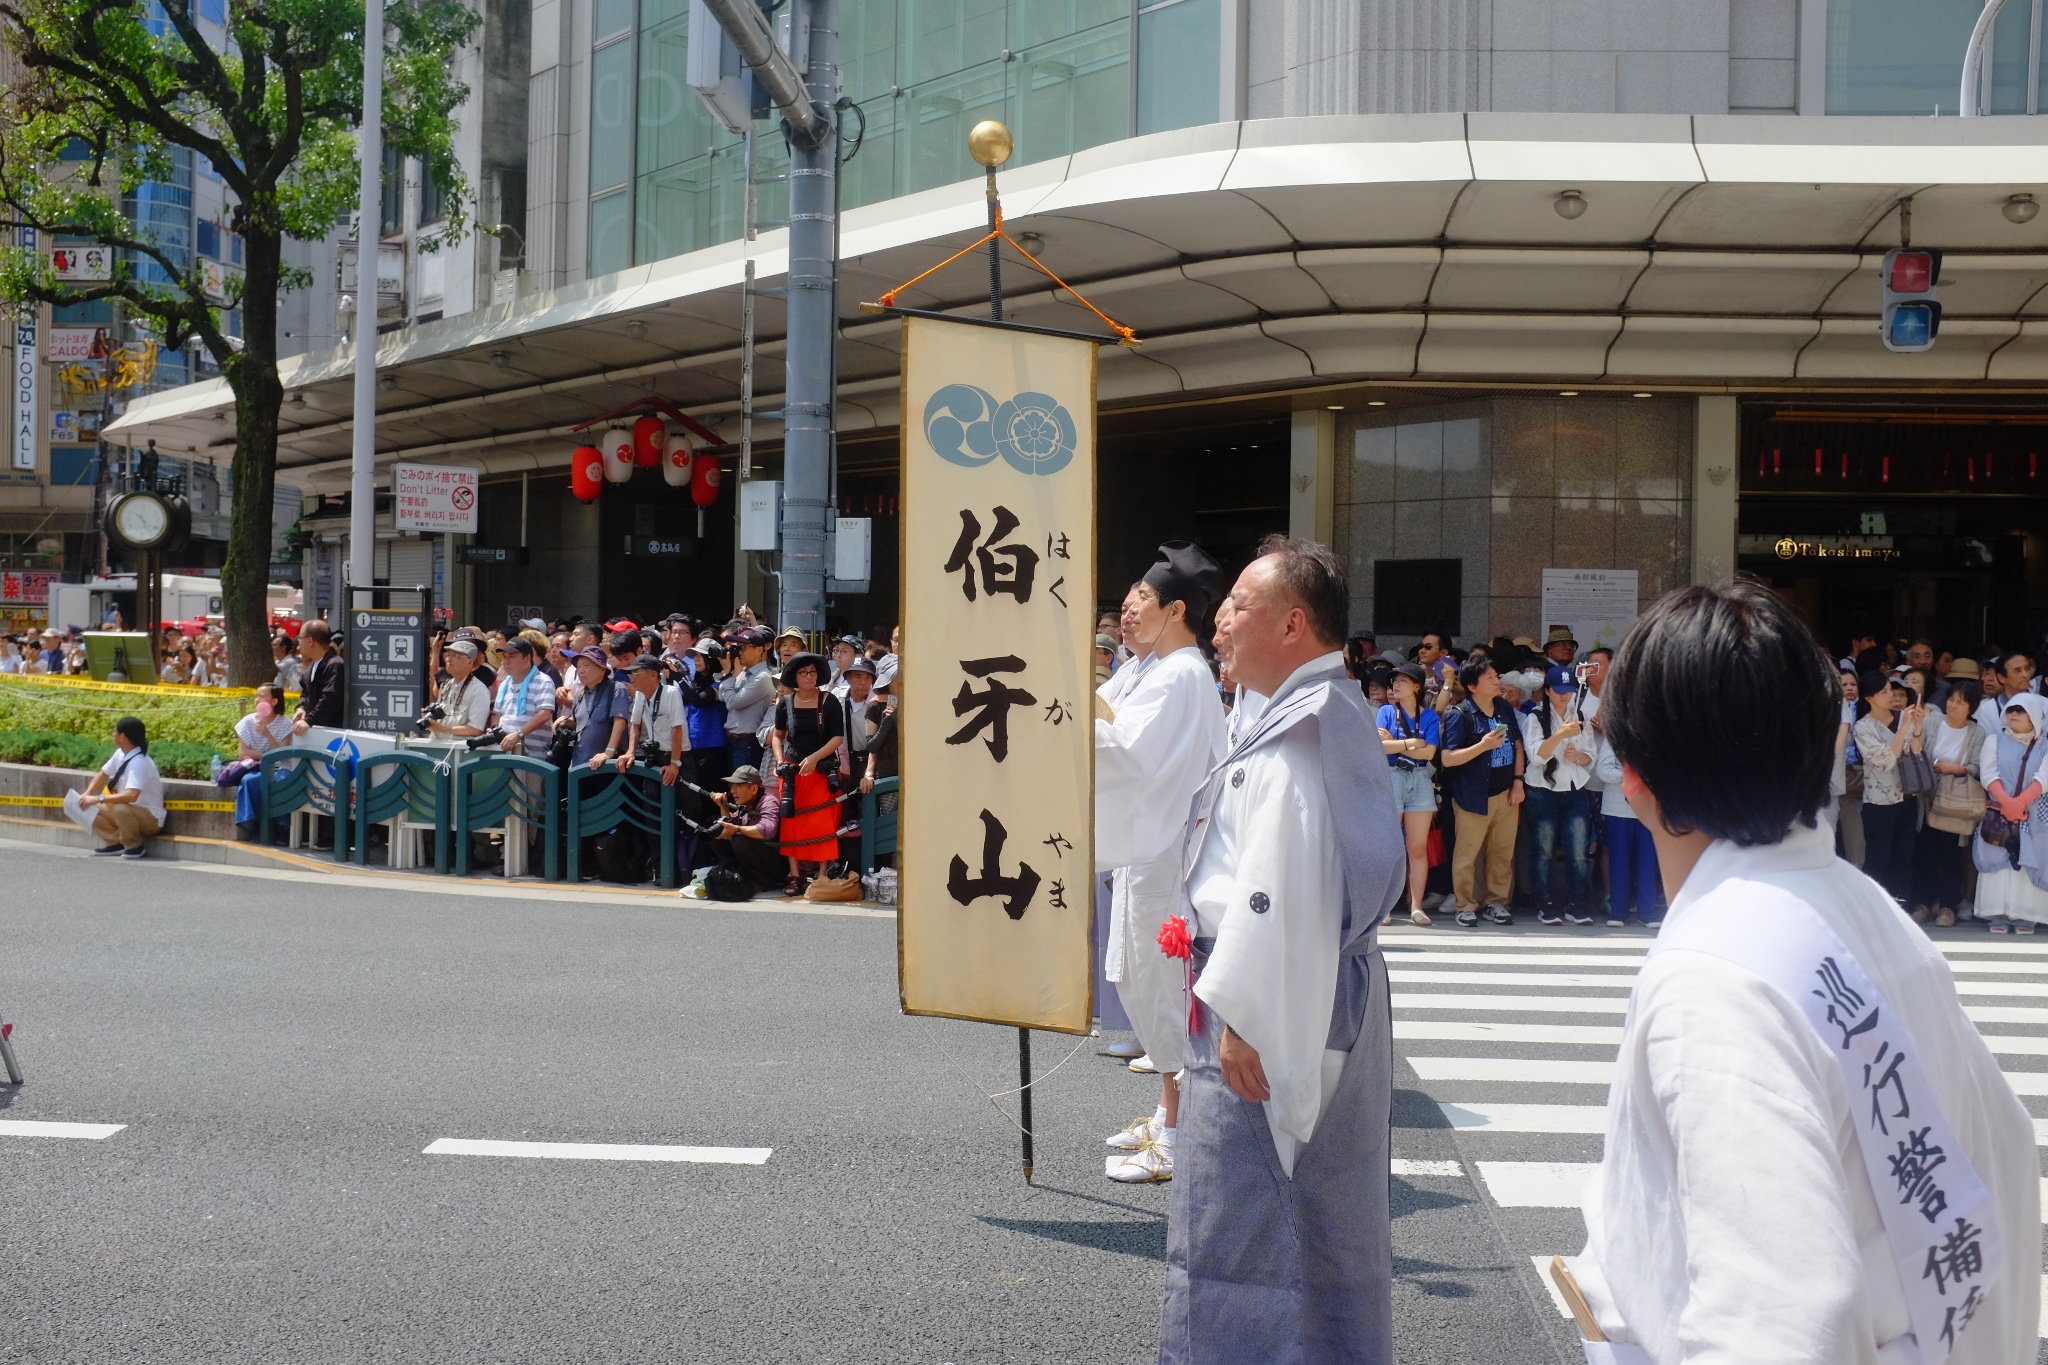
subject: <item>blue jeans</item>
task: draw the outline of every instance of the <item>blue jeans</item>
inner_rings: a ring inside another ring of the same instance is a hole
[[[1568,905],[1578,908],[1587,902],[1590,884],[1590,867],[1588,855],[1591,795],[1586,789],[1566,793],[1528,786],[1523,816],[1531,836],[1531,895],[1539,908],[1551,904],[1551,870],[1555,856],[1561,852],[1565,858]],[[1561,832],[1563,848],[1558,847]]]
[[[1623,816],[1603,816],[1603,835],[1609,851],[1609,910],[1612,917],[1625,918],[1631,906],[1640,922],[1649,923],[1656,912],[1659,883],[1659,869],[1653,837],[1641,820]]]

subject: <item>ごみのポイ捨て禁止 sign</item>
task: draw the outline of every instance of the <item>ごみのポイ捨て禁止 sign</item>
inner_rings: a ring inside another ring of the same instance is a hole
[[[394,525],[396,530],[474,534],[478,530],[481,474],[475,468],[401,464],[393,465]]]

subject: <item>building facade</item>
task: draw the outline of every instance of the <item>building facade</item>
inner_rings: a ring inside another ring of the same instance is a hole
[[[1000,117],[1017,132],[1001,181],[1009,229],[1145,343],[1102,353],[1099,597],[1113,602],[1169,534],[1245,550],[1265,531],[1291,529],[1333,540],[1354,567],[1354,623],[1397,645],[1432,627],[1465,638],[1541,633],[1543,569],[1634,570],[1640,595],[1751,571],[1780,586],[1822,628],[1943,634],[1960,647],[2039,636],[2048,622],[2042,493],[2030,434],[2048,422],[2048,235],[2039,16],[2011,4],[1996,26],[1978,99],[1990,117],[1954,118],[1969,16],[1900,0],[1737,0],[1629,5],[1538,0],[1059,0],[840,0],[847,111],[843,133],[837,498],[842,516],[874,518],[869,590],[838,594],[831,613],[856,627],[894,616],[898,326],[858,308],[977,237],[985,208],[964,135],[979,118]],[[460,569],[460,545],[440,545],[456,614],[492,625],[511,614],[772,610],[772,560],[737,550],[731,494],[698,528],[693,504],[649,477],[584,504],[569,492],[569,453],[620,408],[659,396],[736,441],[744,278],[755,271],[760,407],[780,402],[780,136],[756,123],[753,187],[762,231],[745,239],[747,140],[720,129],[683,84],[691,9],[681,0],[538,0],[525,27],[524,146],[514,144],[509,79],[491,131],[501,231],[465,275],[494,287],[408,299],[380,344],[379,459],[471,464],[485,475],[480,546],[508,550],[502,561]],[[283,476],[308,490],[310,563],[339,554],[347,479],[351,353],[329,346],[290,363]],[[1893,354],[1878,341],[1879,263],[1905,237],[1942,251],[1943,330],[1928,353]],[[111,434],[199,457],[218,448],[219,391],[204,384],[138,401]],[[1064,293],[1013,265],[1008,315],[1065,327],[1100,327]],[[923,309],[985,308],[986,271],[963,263],[902,295]],[[760,420],[754,467],[727,475],[777,476],[776,426]],[[522,30],[507,19],[480,48],[512,63]],[[677,552],[633,555],[656,533]]]

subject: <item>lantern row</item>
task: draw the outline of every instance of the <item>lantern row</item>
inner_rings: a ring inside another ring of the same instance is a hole
[[[660,418],[648,414],[637,419],[630,428],[614,427],[604,431],[597,445],[577,448],[571,462],[572,493],[581,501],[594,502],[606,483],[628,483],[638,469],[660,466],[665,483],[674,487],[689,486],[693,502],[701,508],[717,503],[722,474],[719,458],[707,453],[693,453],[689,437],[679,432],[671,434]]]

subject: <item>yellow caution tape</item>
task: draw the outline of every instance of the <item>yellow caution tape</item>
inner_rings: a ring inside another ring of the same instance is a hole
[[[31,687],[49,686],[96,691],[108,691],[140,696],[247,699],[255,697],[255,688],[220,687],[159,683],[112,683],[68,675],[44,675],[0,674],[0,682]],[[296,697],[297,693],[288,693],[286,698]]]
[[[167,811],[218,811],[231,812],[235,810],[235,803],[230,801],[169,800],[164,803]],[[51,808],[60,808],[64,805],[62,797],[0,795],[0,806],[21,806]]]

